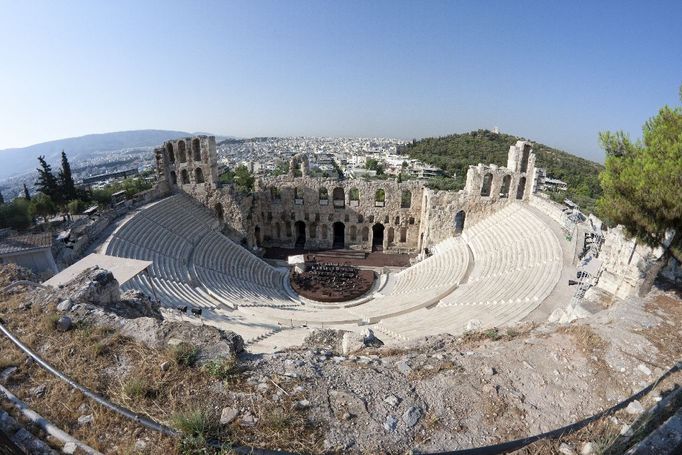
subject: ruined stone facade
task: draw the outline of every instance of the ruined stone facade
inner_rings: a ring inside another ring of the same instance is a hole
[[[238,194],[231,185],[221,185],[218,179],[215,137],[200,136],[167,142],[156,150],[159,185],[165,186],[171,191],[184,191],[212,210],[223,225],[225,233],[234,240],[244,242],[250,246],[316,249],[344,248],[364,251],[381,250],[388,252],[418,252],[451,236],[460,234],[467,223],[472,224],[515,200],[528,201],[532,191],[535,159],[530,142],[520,141],[510,147],[507,167],[478,165],[469,167],[465,189],[459,192],[430,190],[420,181],[397,182],[390,180],[342,180],[310,177],[307,157],[302,153],[291,158],[288,175],[264,177],[256,181],[254,192],[248,195]]]
[[[595,287],[621,298],[626,298],[630,296],[642,296],[648,293],[654,280],[665,263],[660,260],[664,253],[663,247],[652,248],[639,242],[635,239],[627,236],[622,225],[608,230],[605,235],[599,258],[602,262],[599,279]]]
[[[165,142],[163,146],[155,149],[157,175],[160,185],[172,191],[179,188],[184,190],[189,185],[203,185],[209,187],[214,187],[218,184],[217,159],[215,137],[211,136],[197,136],[190,138],[186,138]]]

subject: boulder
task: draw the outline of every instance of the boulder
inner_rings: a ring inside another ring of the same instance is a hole
[[[240,412],[236,409],[231,407],[226,407],[222,409],[222,410],[220,418],[220,423],[223,425],[227,425],[231,423],[231,422],[235,420],[239,413]]]
[[[72,307],[73,306],[73,302],[69,299],[65,299],[57,305],[57,310],[61,312],[65,312],[69,311]]]
[[[342,351],[343,355],[347,355],[351,353],[359,351],[365,347],[364,337],[361,335],[354,332],[347,332],[343,334],[342,341]]]
[[[56,324],[56,328],[60,331],[65,332],[69,330],[73,327],[73,323],[71,319],[67,316],[62,316],[57,320]]]

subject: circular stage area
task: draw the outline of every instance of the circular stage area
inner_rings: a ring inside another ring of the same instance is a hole
[[[331,263],[311,262],[306,262],[303,273],[292,271],[290,275],[291,287],[302,297],[321,302],[342,302],[355,299],[367,293],[371,288],[375,278],[374,272],[360,269],[350,265],[343,265]]]

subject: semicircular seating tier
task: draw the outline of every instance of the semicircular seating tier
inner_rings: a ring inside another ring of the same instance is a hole
[[[470,320],[474,322],[474,327],[487,328],[521,320],[540,304],[552,291],[560,278],[562,269],[562,250],[558,239],[549,227],[522,204],[512,204],[464,231],[462,238],[468,243],[474,258],[474,266],[467,281],[440,301],[438,305],[432,308],[419,310],[409,315],[382,320],[378,326],[379,330],[400,339],[410,339],[429,334],[442,332],[459,333],[464,332]]]
[[[436,253],[424,260],[396,274],[390,276],[382,291],[374,294],[372,298],[359,305],[343,308],[332,307],[324,309],[306,305],[294,308],[248,308],[249,313],[256,318],[290,325],[371,324],[385,318],[406,314],[428,306],[437,304],[441,299],[453,291],[467,272],[469,261],[469,251],[465,242],[460,238],[450,238],[440,243],[435,249]]]
[[[500,325],[524,317],[551,292],[561,273],[561,248],[551,229],[520,203],[512,204],[478,223],[467,228],[462,236],[449,238],[433,247],[431,256],[401,272],[388,275],[380,290],[354,306],[322,308],[318,305],[304,305],[284,287],[287,273],[271,266],[219,232],[219,223],[212,213],[187,195],[177,194],[143,209],[111,235],[106,254],[152,261],[148,275],[140,274],[125,284],[123,289],[136,289],[157,297],[165,307],[174,308],[190,305],[204,309],[202,316],[204,322],[243,334],[246,340],[258,340],[277,332],[283,327],[353,325],[373,324],[380,330],[399,339],[405,339],[444,332],[462,332],[470,319],[478,319],[483,326]],[[176,319],[186,317],[173,314]]]
[[[285,293],[282,282],[285,273],[277,270],[218,232],[219,224],[211,212],[186,195],[180,194],[166,198],[142,210],[114,232],[108,244],[106,253],[110,255],[152,261],[148,276],[141,274],[125,284],[124,289],[138,289],[149,295],[156,295],[165,306],[171,307],[190,305],[207,309],[219,307],[222,303],[230,306],[247,303],[265,305],[297,305]]]

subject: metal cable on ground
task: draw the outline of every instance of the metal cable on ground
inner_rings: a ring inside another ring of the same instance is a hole
[[[599,419],[625,407],[633,401],[643,397],[656,387],[659,383],[672,374],[682,369],[682,361],[679,361],[655,381],[635,394],[608,409],[577,422],[551,431],[503,443],[474,448],[450,451],[432,452],[431,455],[490,455],[503,454],[520,449],[534,442],[544,439],[553,439],[576,431]],[[180,433],[175,430],[113,403],[72,380],[64,374],[47,363],[19,340],[6,328],[0,322],[0,331],[18,347],[45,369],[100,404],[148,428],[173,437],[180,437]],[[295,455],[290,452],[262,449],[245,446],[233,446],[213,440],[208,443],[213,448],[228,448],[240,454],[267,455]]]
[[[638,399],[647,394],[656,387],[659,383],[672,374],[678,371],[682,370],[682,361],[679,361],[652,383],[635,394],[608,409],[577,422],[554,430],[528,437],[502,443],[474,448],[450,451],[433,452],[429,455],[492,455],[503,454],[520,449],[534,442],[544,439],[553,439],[563,435],[572,433],[583,428],[592,422],[609,415],[616,411],[624,408],[633,401]]]
[[[109,401],[103,397],[76,382],[49,364],[16,337],[0,322],[0,331],[13,343],[27,355],[49,372],[101,405],[135,422],[148,428],[166,435],[177,438],[181,436],[181,433],[171,428]],[[276,451],[271,450],[254,448],[246,446],[233,446],[215,441],[209,441],[210,445],[217,448],[228,448],[240,454],[269,455],[281,455],[288,454],[288,452]]]

